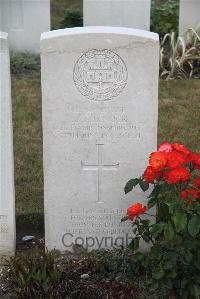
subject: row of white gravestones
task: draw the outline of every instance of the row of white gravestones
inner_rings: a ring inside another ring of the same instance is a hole
[[[14,182],[13,148],[12,117],[11,95],[10,72],[10,66],[8,44],[8,37],[7,33],[0,32],[0,259],[3,256],[13,255],[15,250],[15,205]]]
[[[179,35],[183,35],[185,31],[189,28],[193,28],[195,29],[200,23],[200,0],[180,0],[180,4],[179,21]]]
[[[83,10],[84,20],[84,26],[109,26],[128,27],[138,29],[149,30],[150,28],[151,1],[152,0],[84,0]]]
[[[142,202],[146,204],[146,196],[138,189],[133,193],[125,196],[123,190],[126,181],[133,177],[137,177],[141,175],[148,161],[148,154],[156,149],[157,139],[158,81],[159,42],[158,35],[147,31],[113,27],[84,27],[54,31],[42,34],[41,41],[42,76],[43,110],[44,173],[45,229],[45,237],[47,248],[51,249],[55,248],[62,251],[70,249],[75,243],[91,249],[107,247],[114,245],[126,245],[130,240],[132,228],[129,222],[120,222],[122,216],[126,214],[127,207],[135,202]]]
[[[0,30],[4,31],[9,33],[10,47],[13,50],[23,52],[27,51],[39,53],[39,41],[41,33],[50,30],[50,0],[0,0]],[[134,28],[139,29],[149,30],[150,26],[151,4],[151,0],[83,0],[84,24],[86,26],[117,26]],[[180,4],[179,31],[181,36],[189,27],[195,28],[200,21],[200,17],[199,13],[200,9],[200,0],[180,0]]]
[[[84,0],[84,26],[116,26],[129,27],[139,29],[149,30],[150,26],[151,4],[151,0]],[[179,35],[183,35],[186,30],[191,27],[195,29],[200,22],[200,0],[180,0],[179,7],[180,5],[179,14]]]
[[[9,41],[10,49],[15,51],[24,52],[29,51],[35,53],[40,53],[40,37],[41,33],[50,30],[50,0],[0,0],[0,30],[9,33]]]

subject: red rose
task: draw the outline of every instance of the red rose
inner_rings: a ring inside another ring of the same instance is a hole
[[[128,219],[133,220],[134,218],[135,217],[141,214],[144,214],[145,213],[147,209],[145,205],[144,208],[141,203],[137,203],[131,206],[127,209],[127,213]]]
[[[185,182],[190,179],[190,174],[187,169],[183,167],[178,167],[180,168],[173,169],[169,171],[165,172],[164,177],[165,181],[169,184],[174,184],[178,183]]]
[[[200,169],[200,155],[196,154],[198,153],[192,152],[187,156],[186,161],[188,163],[193,163],[194,165],[194,169]]]
[[[193,205],[194,204],[193,200],[189,199],[188,202],[188,204]]]
[[[155,169],[153,167],[149,166],[148,166],[145,171],[143,176],[145,180],[149,183],[152,183],[155,179],[161,175],[161,172],[159,171],[155,171]]]
[[[200,188],[200,178],[196,178],[193,183],[196,188]]]
[[[190,152],[187,157],[186,160],[187,163],[193,163],[198,162],[198,161],[200,158],[200,157],[197,153],[193,152]]]
[[[168,157],[167,166],[168,168],[173,169],[179,167],[180,167],[184,164],[185,160],[185,158],[182,153],[175,151],[171,151],[173,152],[168,153]]]
[[[163,152],[154,152],[150,155],[149,162],[150,166],[156,171],[162,171],[166,165],[167,163],[167,153]]]
[[[196,199],[200,199],[200,192],[197,191],[197,190],[190,188],[191,189],[186,189],[180,192],[182,193],[180,194],[183,199],[185,199],[189,196],[194,198]]]
[[[190,196],[196,199],[200,199],[200,192],[199,192],[196,190],[192,189],[188,189],[187,191]]]
[[[196,158],[194,162],[194,169],[196,169],[200,170],[200,155],[196,154]]]
[[[186,199],[188,195],[186,190],[182,190],[180,194],[180,196],[184,199]]]
[[[177,143],[172,143],[172,148],[177,151],[185,155],[187,155],[191,152],[185,147],[184,146],[184,145]]]
[[[170,143],[166,142],[164,142],[160,144],[158,148],[158,151],[161,152],[171,152],[172,151],[172,147]]]

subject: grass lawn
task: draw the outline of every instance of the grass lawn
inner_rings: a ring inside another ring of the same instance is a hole
[[[16,195],[16,207],[18,219],[18,226],[24,229],[24,223],[27,229],[31,227],[43,229],[42,222],[43,224],[43,180],[42,157],[42,139],[41,116],[41,92],[40,79],[36,76],[24,78],[13,78],[12,83],[13,109],[14,135],[15,175]],[[159,95],[159,112],[158,135],[158,141],[175,141],[183,143],[191,149],[200,152],[200,80],[189,80],[187,81],[180,81],[160,82]]]

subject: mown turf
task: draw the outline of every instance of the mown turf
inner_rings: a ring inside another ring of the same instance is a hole
[[[19,221],[23,225],[33,224],[34,227],[41,227],[41,223],[43,216],[43,180],[42,157],[42,139],[41,116],[41,94],[40,79],[36,78],[15,78],[12,82],[13,110],[14,134],[15,173],[16,195],[16,208]],[[200,80],[189,80],[187,81],[180,81],[160,82],[159,95],[159,109],[158,138],[159,142],[166,141],[175,141],[183,143],[191,149],[200,152]]]
[[[160,82],[159,97],[159,111],[158,134],[158,138],[159,142],[166,140],[171,141],[175,141],[183,143],[187,146],[192,150],[200,152],[200,80],[196,80],[170,81],[167,82],[163,81]]]
[[[34,226],[38,226],[42,225],[38,221],[43,213],[43,184],[42,151],[42,139],[41,116],[41,103],[40,80],[36,79],[24,80],[26,79],[13,79],[12,84],[13,110],[14,140],[15,172],[16,202],[17,214],[27,218],[25,222],[29,225],[29,221]]]

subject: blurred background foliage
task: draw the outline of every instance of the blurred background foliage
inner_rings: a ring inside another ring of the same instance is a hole
[[[166,33],[176,32],[174,33],[178,34],[179,16],[179,0],[169,0],[165,1],[161,0],[152,0],[151,3],[151,25],[150,29],[151,31],[159,33],[161,39]]]
[[[164,34],[173,32],[178,33],[179,5],[179,0],[151,0],[151,31],[160,33],[161,38]],[[83,25],[83,0],[51,0],[52,22],[52,29],[66,28],[73,27],[79,27]]]

